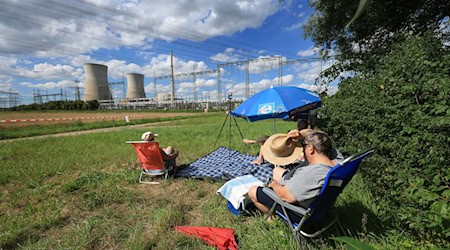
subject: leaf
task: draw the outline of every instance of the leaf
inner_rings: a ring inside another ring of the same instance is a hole
[[[352,19],[351,19],[349,23],[347,23],[346,28],[348,28],[355,20],[361,16],[363,12],[367,9],[371,1],[372,0],[360,0],[357,10],[355,14]]]
[[[377,250],[374,247],[366,243],[356,239],[349,237],[331,237],[331,239],[332,239],[339,242],[347,244],[346,245],[347,249],[352,250]]]

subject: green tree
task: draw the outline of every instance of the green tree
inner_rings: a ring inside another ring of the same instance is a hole
[[[305,37],[310,37],[318,47],[323,48],[325,53],[332,49],[339,53],[339,62],[325,72],[326,79],[332,80],[341,73],[345,71],[371,72],[376,64],[390,51],[391,45],[403,37],[399,34],[406,33],[414,35],[422,35],[427,31],[432,30],[441,36],[442,41],[449,41],[448,22],[448,17],[450,6],[450,1],[444,0],[408,0],[386,1],[374,0],[367,3],[360,4],[360,0],[351,0],[329,1],[317,0],[319,1],[310,1],[310,5],[316,11],[304,26]],[[358,13],[358,18],[348,25],[354,14]],[[357,7],[362,5],[363,11],[356,12]]]

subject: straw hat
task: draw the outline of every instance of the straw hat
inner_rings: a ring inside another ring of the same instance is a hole
[[[275,134],[268,138],[261,148],[262,156],[263,154],[264,159],[271,163],[275,165],[279,165],[284,166],[293,163],[302,154],[303,150],[301,147],[297,147],[297,142],[293,141],[292,139],[287,137],[287,134]]]
[[[151,132],[146,132],[142,134],[141,138],[142,140],[146,140],[146,137],[148,141],[152,141],[155,137],[158,137],[158,134],[155,134]]]

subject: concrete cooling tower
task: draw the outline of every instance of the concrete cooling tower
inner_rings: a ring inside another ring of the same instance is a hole
[[[107,66],[98,64],[89,63],[85,63],[84,68],[86,80],[85,81],[85,87],[83,101],[97,100],[112,100],[112,98],[108,84],[107,75]]]
[[[144,83],[144,75],[135,73],[129,73],[125,76],[127,76],[127,89],[126,98],[128,99],[141,98],[145,98]]]

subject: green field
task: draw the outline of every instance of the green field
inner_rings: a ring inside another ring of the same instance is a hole
[[[132,147],[124,142],[138,139],[145,128],[111,132],[52,138],[42,138],[22,141],[0,142],[0,183],[1,187],[0,208],[0,249],[20,248],[35,249],[213,249],[199,240],[194,240],[174,231],[171,227],[179,225],[225,227],[234,229],[240,249],[296,249],[296,243],[286,224],[280,218],[268,223],[261,217],[235,216],[226,209],[226,201],[215,192],[223,183],[211,181],[179,178],[162,181],[161,185],[136,184],[139,170],[132,167],[136,157]],[[380,218],[378,211],[383,202],[374,199],[366,188],[361,177],[357,175],[337,201],[337,209],[341,221],[316,239],[304,239],[303,243],[306,249],[341,249],[345,247],[329,237],[348,236],[362,240],[380,249],[427,248],[427,242],[417,242],[399,229],[394,228]],[[255,146],[244,146],[236,126],[232,123],[231,130],[227,119],[217,146],[214,142],[226,117],[222,114],[170,121],[170,126],[166,125],[150,129],[161,136],[157,139],[161,145],[172,145],[181,151],[177,161],[179,165],[188,164],[220,146],[229,146],[228,138],[231,133],[231,148],[255,155],[259,149]],[[249,123],[239,119],[237,124],[246,138],[253,138],[262,134],[273,134],[273,121]],[[295,127],[295,123],[276,121],[277,132],[284,132]]]

